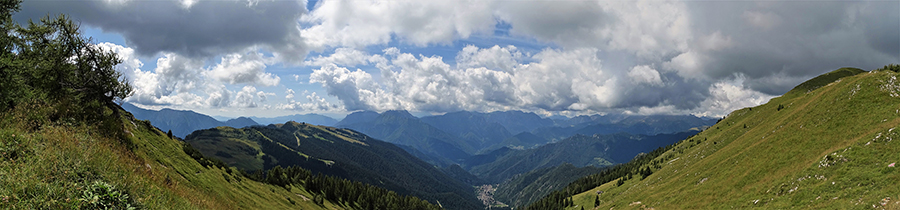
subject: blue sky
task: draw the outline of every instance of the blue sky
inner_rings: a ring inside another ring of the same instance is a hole
[[[277,116],[301,113],[317,113],[337,117],[359,110],[382,111],[400,109],[423,115],[465,110],[481,112],[519,110],[547,115],[618,114],[689,114],[718,117],[742,107],[759,105],[812,77],[847,65],[870,70],[891,63],[900,63],[900,1],[811,2],[807,1],[538,1],[291,1],[170,0],[52,1],[32,0],[23,3],[22,11],[14,16],[19,22],[62,12],[81,24],[84,35],[93,37],[98,46],[118,53],[124,61],[118,68],[137,89],[126,101],[148,108],[188,109],[215,116]]]

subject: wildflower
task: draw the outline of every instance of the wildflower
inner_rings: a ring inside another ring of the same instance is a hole
[[[889,167],[895,167],[895,163],[892,163],[887,166]]]

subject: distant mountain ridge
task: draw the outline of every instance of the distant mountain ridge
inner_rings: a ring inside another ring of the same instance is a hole
[[[406,149],[415,149],[409,152],[415,154],[420,158],[429,162],[440,166],[455,162],[468,157],[475,153],[476,142],[467,141],[456,136],[443,131],[428,124],[423,122],[418,118],[405,111],[392,110],[378,114],[374,112],[356,112],[349,115],[335,125],[338,127],[352,129],[381,140],[396,144],[407,145]]]
[[[327,116],[311,113],[309,114],[297,114],[284,116],[274,117],[256,117],[254,116],[250,118],[262,125],[276,124],[290,121],[299,122],[303,122],[316,125],[331,126],[335,125],[339,121],[335,119]]]
[[[153,125],[164,131],[172,130],[173,134],[178,137],[183,138],[196,130],[212,128],[220,126],[225,126],[239,128],[250,126],[283,123],[289,121],[302,122],[317,125],[331,126],[339,122],[333,118],[317,114],[298,114],[275,117],[241,117],[229,119],[225,121],[220,121],[213,117],[188,110],[176,110],[165,108],[157,111],[140,108],[130,103],[123,103],[122,108],[131,113],[138,119],[151,121]]]
[[[538,169],[557,166],[561,164],[568,163],[578,167],[592,166],[601,167],[627,162],[640,153],[650,152],[654,149],[674,143],[697,133],[699,131],[690,131],[672,134],[662,134],[651,136],[622,133],[606,135],[596,135],[590,136],[576,135],[561,141],[544,145],[533,149],[523,150],[512,150],[485,164],[470,166],[465,167],[470,168],[470,172],[480,178],[492,183],[502,182],[518,174],[524,173]]]
[[[196,130],[211,128],[221,126],[237,127],[238,128],[249,126],[258,125],[254,120],[245,117],[237,118],[223,122],[216,120],[210,116],[187,110],[176,110],[165,108],[157,111],[140,108],[130,103],[123,103],[121,107],[127,111],[133,114],[135,118],[150,121],[152,125],[164,131],[171,130],[174,136],[184,138],[192,132]]]

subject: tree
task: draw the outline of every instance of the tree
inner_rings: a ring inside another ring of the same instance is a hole
[[[173,134],[171,130],[168,130],[167,134],[168,138],[171,138],[169,139],[173,138]]]
[[[12,21],[11,14],[19,10],[20,0],[7,0],[0,2],[0,29],[4,32],[0,37],[0,78],[4,81],[0,87],[0,110],[10,109],[19,104],[37,101],[46,103],[52,107],[50,121],[64,117],[80,119],[102,119],[105,110],[117,111],[113,103],[129,96],[134,90],[121,73],[115,70],[115,66],[122,62],[115,53],[104,50],[93,44],[91,39],[82,37],[79,31],[79,26],[63,14],[55,18],[45,17],[38,22],[29,20],[27,27],[23,27]]]

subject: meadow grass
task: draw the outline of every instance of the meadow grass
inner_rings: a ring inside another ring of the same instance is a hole
[[[41,107],[31,107],[0,114],[0,209],[92,209],[108,206],[120,208],[131,207],[142,209],[339,209],[343,208],[327,201],[321,206],[303,199],[300,195],[310,198],[312,194],[297,186],[287,189],[250,180],[234,170],[212,167],[207,169],[182,151],[183,142],[169,137],[145,121],[136,120],[124,111],[120,116],[122,123],[115,126],[87,125],[74,123],[47,122],[40,115]]]
[[[892,141],[900,136],[900,84],[897,80],[898,73],[887,71],[875,71],[836,79],[832,82],[813,81],[818,88],[775,98],[760,106],[734,111],[720,122],[695,136],[680,142],[673,148],[657,158],[662,164],[646,179],[634,178],[617,187],[614,181],[574,196],[576,206],[567,209],[607,209],[611,208],[702,209],[750,208],[776,209],[795,208],[829,209],[900,208],[900,175],[896,169],[887,165],[900,161],[900,141]],[[600,197],[601,205],[594,208],[597,191],[605,191]]]

